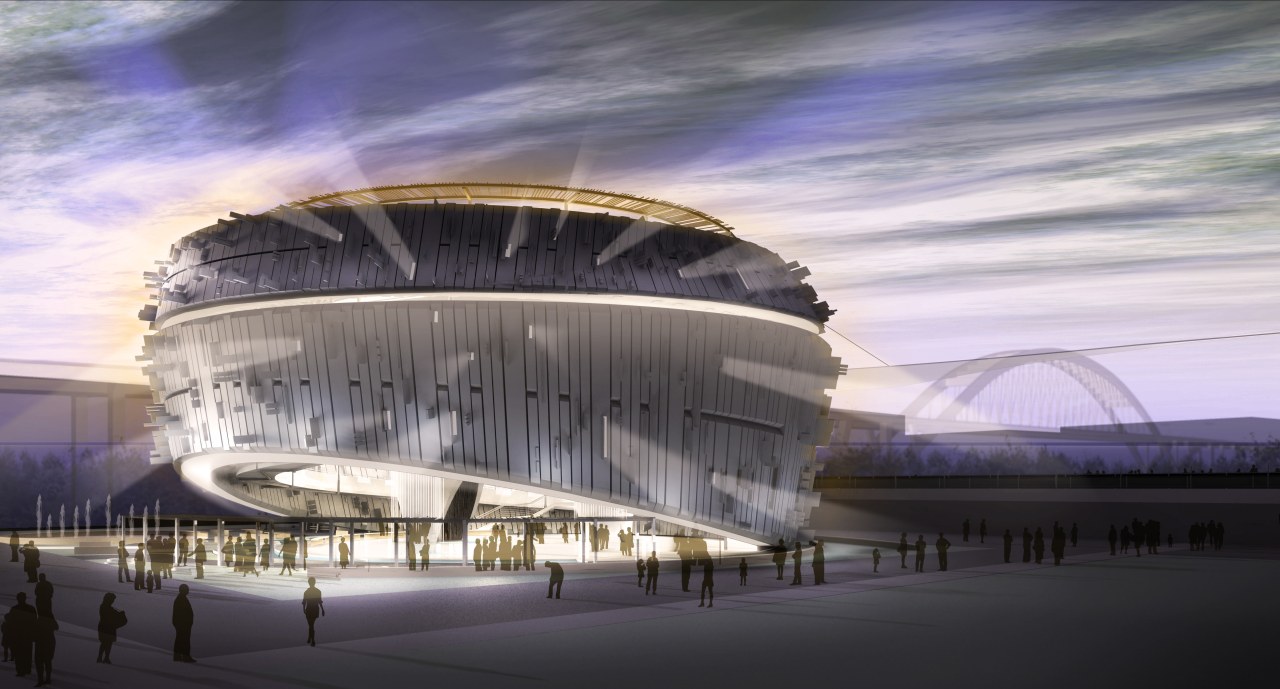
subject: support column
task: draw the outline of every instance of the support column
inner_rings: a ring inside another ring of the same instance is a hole
[[[580,562],[585,564],[587,562],[586,551],[586,546],[589,535],[588,533],[582,533],[579,539],[581,549]],[[580,519],[577,522],[580,532],[584,532],[588,530],[586,528],[587,524]]]
[[[217,546],[219,555],[218,559],[225,568],[227,563],[224,555],[222,554],[225,543],[224,528],[225,524],[223,519],[219,517],[217,524],[218,533]]]
[[[393,540],[393,566],[398,567],[399,565],[399,523],[394,521],[392,530]]]
[[[328,540],[328,566],[332,568],[334,564],[334,537],[336,529],[336,523],[331,521]]]

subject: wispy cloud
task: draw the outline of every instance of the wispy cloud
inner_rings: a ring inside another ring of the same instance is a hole
[[[739,235],[813,268],[812,284],[839,311],[830,325],[891,362],[947,360],[1010,349],[1088,346],[1253,330],[1280,317],[1280,232],[1268,203],[1280,190],[1280,122],[1274,116],[1280,78],[1280,5],[1273,3],[856,3],[238,4],[184,3],[13,3],[0,5],[0,200],[0,335],[4,357],[131,363],[142,326],[129,321],[144,296],[137,276],[177,238],[232,210],[255,211],[326,190],[405,181],[480,178],[576,183],[667,198],[703,209],[739,227]],[[1233,349],[1210,367],[1196,360],[1215,351],[1209,346],[1111,358],[1156,416],[1280,415],[1274,396],[1258,395],[1255,381],[1280,370],[1260,349]],[[894,401],[839,393],[836,403],[893,410]],[[1163,368],[1207,393],[1175,394],[1159,379]],[[855,366],[872,361],[833,336],[832,345]]]

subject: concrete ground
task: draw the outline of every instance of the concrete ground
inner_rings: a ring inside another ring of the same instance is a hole
[[[997,540],[963,542],[954,534],[950,572],[938,572],[931,544],[925,574],[899,568],[897,553],[884,549],[879,575],[871,573],[870,546],[828,543],[827,586],[813,586],[811,566],[804,565],[804,586],[790,586],[791,565],[780,582],[766,558],[758,558],[745,587],[738,585],[736,562],[725,561],[717,568],[714,608],[698,608],[698,569],[688,594],[679,590],[679,562],[664,561],[658,596],[644,596],[630,564],[568,565],[563,599],[546,599],[546,573],[475,572],[470,568],[435,566],[428,573],[373,568],[342,573],[316,567],[328,614],[317,622],[318,647],[303,646],[306,632],[300,601],[306,578],[267,574],[247,579],[210,566],[207,580],[193,582],[189,567],[152,595],[116,583],[116,572],[100,558],[79,559],[47,553],[42,570],[55,585],[54,611],[60,622],[54,687],[395,687],[440,681],[449,686],[489,686],[508,679],[548,686],[919,686],[939,684],[954,686],[1269,686],[1280,563],[1257,552],[1164,550],[1158,555],[1111,557],[1099,541],[1082,541],[1061,567],[1020,563],[1003,564]],[[194,665],[171,662],[170,611],[178,583],[190,583],[196,620],[193,642]],[[116,606],[130,615],[109,667],[96,664],[96,611],[105,591],[117,592]],[[19,565],[0,561],[0,606],[10,607],[18,590],[31,592]],[[11,664],[0,668],[0,687],[34,685],[34,678],[14,678]],[[832,532],[834,538],[879,540],[880,533]]]

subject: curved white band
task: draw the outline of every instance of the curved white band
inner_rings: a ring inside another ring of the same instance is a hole
[[[316,305],[431,301],[502,303],[537,303],[624,306],[665,309],[751,318],[791,326],[813,334],[819,334],[823,331],[819,324],[801,317],[773,310],[734,303],[696,299],[628,294],[602,293],[492,292],[468,291],[397,291],[325,295],[303,294],[273,299],[211,303],[207,306],[198,306],[156,319],[154,328],[159,329],[206,317],[273,308]]]

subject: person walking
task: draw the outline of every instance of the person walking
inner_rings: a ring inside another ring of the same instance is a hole
[[[130,575],[129,558],[124,539],[118,542],[117,554],[118,568],[118,583],[132,583],[132,578]]]
[[[742,557],[739,564],[739,570],[740,586],[745,586],[747,583],[748,569],[748,564],[746,558]]]
[[[878,573],[878,568],[881,558],[881,554],[878,548],[873,548],[872,554],[873,564],[873,573]]]
[[[52,662],[56,646],[56,640],[55,633],[58,628],[56,621],[51,617],[38,617],[35,622],[34,635],[34,662],[37,678],[36,688],[51,684]]]
[[[340,537],[339,552],[339,560],[340,568],[344,570],[346,569],[350,561],[350,548],[346,542],[345,537]]]
[[[1030,563],[1031,557],[1032,535],[1025,525],[1022,535],[1022,563]]]
[[[21,549],[23,560],[23,567],[28,577],[28,583],[37,583],[37,571],[41,565],[40,560],[40,551],[35,545],[33,540],[29,540],[27,545]]]
[[[11,562],[19,562],[20,540],[20,536],[16,530],[12,530],[9,539],[9,546],[11,550]]]
[[[302,605],[308,626],[308,635],[307,642],[310,646],[315,647],[315,631],[314,626],[316,618],[325,615],[325,611],[320,590],[315,585],[316,577],[308,577],[308,587],[304,592]]]
[[[802,585],[802,576],[801,572],[803,555],[802,546],[798,540],[795,544],[795,549],[791,556],[794,562],[793,573],[793,578],[791,585]]]
[[[100,643],[96,662],[100,663],[111,664],[110,655],[112,646],[117,639],[117,632],[119,628],[127,624],[127,618],[124,612],[113,607],[116,597],[115,593],[106,593],[99,608],[98,638]]]
[[[37,611],[27,603],[27,594],[19,591],[15,596],[16,602],[5,616],[6,629],[10,649],[14,657],[16,676],[24,677],[30,674],[33,663],[33,646],[36,633]]]
[[[551,570],[547,594],[547,598],[551,598],[553,589],[557,600],[561,597],[561,590],[564,579],[564,571],[562,566],[558,563],[551,561],[546,561],[543,566]]]
[[[191,633],[194,621],[194,614],[189,599],[189,587],[186,583],[179,586],[178,596],[175,598],[172,611],[172,623],[175,629],[175,637],[173,649],[173,661],[178,662],[195,663],[195,659],[191,657]]]
[[[915,572],[924,572],[925,552],[927,546],[922,534],[919,534],[915,544]]]
[[[35,587],[35,605],[38,616],[53,618],[52,605],[52,600],[54,592],[54,588],[51,582],[49,582],[45,573],[38,574],[38,582]]]
[[[714,597],[714,568],[713,559],[708,556],[702,558],[703,576],[701,584],[700,599],[699,607],[703,607],[703,601],[709,597],[709,601],[706,607],[713,607]]]
[[[985,537],[987,534],[987,526],[985,518],[982,518],[980,522],[979,529],[980,543],[985,543]]]
[[[777,545],[774,548],[773,557],[773,561],[777,569],[777,580],[783,580],[783,574],[787,556],[787,548],[783,539],[780,538]]]
[[[195,579],[204,579],[204,569],[207,558],[207,552],[202,538],[197,538],[195,548],[193,553],[195,566]]]
[[[949,541],[944,537],[943,533],[939,533],[938,538],[935,543],[939,566],[939,571],[947,571],[948,559],[947,551],[951,545]]]
[[[145,548],[144,543],[138,543],[135,551],[134,558],[135,571],[134,574],[134,590],[139,591],[144,588],[147,569],[146,565]]]
[[[646,578],[645,585],[645,595],[653,594],[657,595],[657,586],[660,564],[655,551],[651,551],[651,555],[645,561]]]
[[[903,532],[901,535],[898,549],[901,559],[901,568],[907,568],[906,561],[907,556],[910,550],[910,547],[907,540],[907,533]]]
[[[820,585],[825,583],[825,566],[824,545],[822,540],[819,539],[813,542],[812,565],[814,575],[815,585]]]

